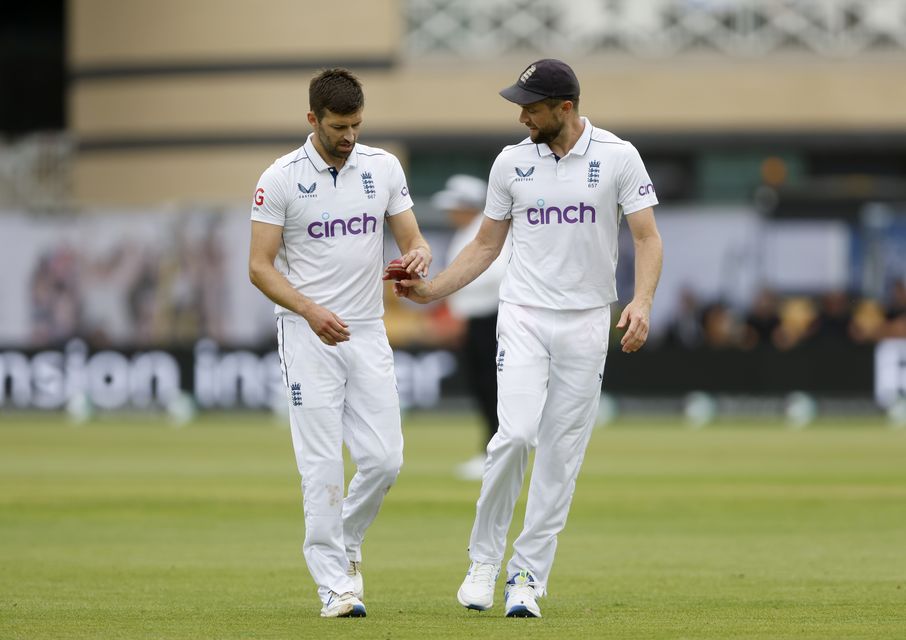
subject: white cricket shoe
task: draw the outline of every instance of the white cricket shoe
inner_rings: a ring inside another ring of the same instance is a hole
[[[349,561],[347,572],[347,575],[352,578],[354,587],[353,594],[360,600],[364,600],[364,591],[363,576],[361,572],[361,561]]]
[[[456,468],[456,476],[463,480],[475,481],[482,480],[483,476],[486,458],[485,454],[479,454],[463,463],[459,464]]]
[[[539,606],[536,601],[535,581],[533,576],[528,572],[523,570],[508,580],[505,586],[505,593],[506,617],[542,617]]]
[[[457,598],[460,604],[467,608],[482,611],[489,609],[493,606],[494,589],[500,568],[499,564],[472,562],[464,581],[458,591]]]
[[[340,594],[334,592],[330,592],[330,596],[327,603],[321,608],[320,616],[328,618],[341,617],[366,617],[366,610],[364,604],[351,592]]]

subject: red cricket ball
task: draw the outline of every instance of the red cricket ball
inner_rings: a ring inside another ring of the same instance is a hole
[[[401,259],[397,258],[389,262],[387,266],[387,278],[398,281],[403,280],[410,280],[420,277],[416,274],[410,274],[402,265]]]

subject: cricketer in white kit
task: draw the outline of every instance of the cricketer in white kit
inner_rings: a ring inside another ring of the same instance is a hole
[[[617,327],[626,329],[620,344],[625,352],[637,351],[647,338],[650,310],[662,263],[662,247],[652,211],[658,201],[640,156],[632,145],[578,115],[579,84],[571,68],[561,61],[548,59],[532,63],[501,96],[521,106],[520,121],[530,129],[530,137],[498,154],[490,173],[485,219],[476,238],[446,270],[430,281],[402,280],[395,292],[422,303],[442,297],[467,284],[492,262],[512,225],[512,255],[500,291],[497,352],[499,433],[490,441],[469,547],[471,567],[458,593],[458,601],[469,609],[490,609],[515,504],[523,483],[530,450],[537,448],[523,526],[506,569],[506,615],[510,617],[541,617],[537,599],[546,592],[559,532],[564,528],[580,468],[596,416],[609,340],[610,318],[609,305],[617,300],[615,276],[620,221],[625,217],[636,246],[635,298],[625,307]]]
[[[388,490],[394,484],[402,463],[403,442],[392,354],[382,320],[383,228],[386,220],[411,273],[427,273],[432,256],[415,220],[403,170],[397,158],[386,151],[356,143],[364,101],[360,83],[346,70],[330,69],[316,76],[311,82],[309,121],[315,129],[302,147],[282,157],[264,172],[257,186],[251,218],[250,280],[276,304],[278,348],[288,399],[292,439],[302,483],[305,527],[303,554],[322,601],[322,617],[365,616],[360,568],[362,541]],[[357,469],[344,499],[343,447],[344,442]]]

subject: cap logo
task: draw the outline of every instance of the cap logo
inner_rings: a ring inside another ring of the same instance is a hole
[[[520,81],[523,85],[529,80],[536,70],[536,65],[533,64],[527,68],[520,77]]]

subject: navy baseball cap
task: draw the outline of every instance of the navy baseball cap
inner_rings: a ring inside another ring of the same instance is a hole
[[[500,95],[510,101],[520,105],[530,104],[548,98],[574,99],[579,97],[580,89],[578,80],[571,67],[564,62],[556,59],[541,59],[528,66],[520,76],[516,83],[500,91]]]

